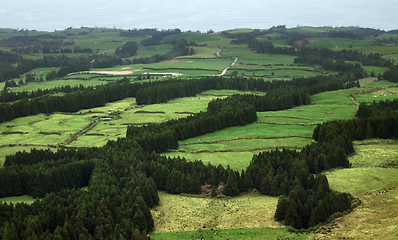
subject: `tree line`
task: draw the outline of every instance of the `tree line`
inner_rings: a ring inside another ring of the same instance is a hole
[[[304,104],[308,103],[308,94],[313,94],[321,92],[356,86],[358,76],[354,74],[349,74],[345,75],[318,76],[307,78],[296,78],[291,81],[274,81],[266,82],[261,79],[231,78],[217,77],[205,77],[197,79],[185,80],[171,80],[159,82],[141,83],[129,83],[127,78],[122,81],[93,88],[89,88],[83,91],[68,93],[62,96],[52,96],[42,95],[39,97],[30,99],[20,98],[20,101],[9,103],[0,103],[0,122],[8,121],[18,117],[28,116],[40,113],[51,113],[56,111],[65,112],[75,112],[82,109],[97,107],[102,106],[106,103],[123,99],[127,97],[135,97],[138,105],[147,104],[162,103],[174,98],[192,96],[203,91],[213,89],[227,89],[261,91],[268,91],[283,86],[305,87],[309,89],[307,96],[303,95],[301,90],[297,90],[297,94],[291,93],[295,91],[291,88],[287,95],[282,93],[283,90],[276,94],[270,95],[267,102],[263,99],[259,101],[256,106],[259,108],[260,104],[269,106],[261,109],[285,109],[301,103]],[[0,96],[4,97],[13,95],[5,92]],[[18,95],[19,96],[23,98],[24,94]],[[276,105],[277,103],[278,107],[270,107]],[[252,97],[254,99],[259,97]]]
[[[93,87],[91,86],[86,87],[81,84],[78,86],[72,86],[72,87],[69,85],[57,87],[50,89],[39,89],[35,91],[9,92],[5,87],[4,91],[0,92],[0,102],[12,102],[26,98],[26,99],[35,98],[54,93],[70,93],[74,92],[85,91],[89,89],[93,89]]]

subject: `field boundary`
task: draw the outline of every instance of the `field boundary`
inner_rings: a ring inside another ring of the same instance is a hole
[[[295,138],[299,138],[312,139],[312,137],[308,136],[301,136],[295,135],[291,135],[289,136],[270,137],[241,137],[226,139],[218,140],[214,141],[200,142],[196,142],[190,143],[180,144],[180,146],[188,145],[207,144],[213,144],[225,142],[241,140],[251,140],[256,139],[265,140],[280,139]]]
[[[263,151],[277,149],[283,149],[298,150],[302,149],[302,147],[294,146],[279,146],[275,147],[268,147],[258,148],[243,150],[206,150],[192,151],[178,150],[174,152],[177,152],[189,154],[211,153],[217,153],[236,152],[248,152]]]

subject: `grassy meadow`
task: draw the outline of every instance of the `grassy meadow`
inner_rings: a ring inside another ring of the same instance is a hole
[[[297,234],[288,232],[288,229],[273,219],[273,215],[279,198],[250,193],[242,194],[240,196],[231,198],[212,198],[197,196],[193,196],[175,195],[159,192],[160,200],[160,204],[151,210],[153,216],[155,221],[155,231],[150,235],[152,239],[198,239],[202,238],[207,239],[279,239],[280,237],[292,239],[307,239],[309,234]]]
[[[252,240],[272,240],[283,239],[300,240],[304,240],[308,238],[309,234],[304,233],[298,234],[289,232],[286,228],[248,228],[238,229],[233,228],[229,229],[205,230],[192,231],[172,232],[166,232],[158,233],[156,232],[151,234],[151,239],[158,240],[165,240],[184,239],[188,240],[193,239],[201,239],[222,240],[226,239],[235,240],[243,239]]]
[[[336,220],[327,226],[331,228],[331,232],[325,235],[320,233],[314,234],[310,239],[340,239],[344,238],[355,239],[396,239],[398,236],[398,211],[397,207],[398,203],[398,169],[396,168],[398,160],[398,141],[392,140],[370,139],[372,140],[358,141],[354,142],[355,154],[349,158],[352,168],[334,170],[327,173],[328,180],[331,188],[338,191],[351,193],[355,197],[359,199],[361,203],[353,212]],[[392,168],[387,168],[390,166],[396,166]]]
[[[27,195],[21,195],[23,196],[18,196],[10,197],[0,198],[0,202],[6,203],[10,204],[10,203],[14,204],[21,203],[32,204],[36,199],[33,198]]]
[[[311,137],[316,124],[335,119],[349,119],[355,116],[355,104],[350,100],[349,96],[352,91],[358,91],[358,89],[345,89],[336,91],[322,93],[311,96],[312,105],[300,106],[290,109],[278,111],[258,112],[258,118],[257,122],[243,126],[232,127],[204,135],[184,140],[179,142],[180,147],[175,151],[164,153],[163,155],[171,157],[179,156],[184,157],[189,160],[201,160],[206,163],[219,164],[225,166],[229,165],[233,169],[238,170],[245,169],[249,164],[252,158],[253,154],[263,151],[278,148],[298,149],[312,142]]]

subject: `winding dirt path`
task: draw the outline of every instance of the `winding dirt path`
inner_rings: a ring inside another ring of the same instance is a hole
[[[224,76],[229,69],[234,66],[235,66],[239,58],[238,57],[234,57],[234,59],[232,63],[222,71],[222,73],[218,76]],[[220,58],[222,57],[220,53],[221,53],[222,49],[218,48],[217,49],[216,56]]]
[[[81,136],[89,131],[95,127],[101,120],[100,118],[96,118],[96,119],[91,121],[87,126],[75,133],[71,135],[64,141],[56,144],[57,146],[62,145],[68,145],[74,141],[75,141]]]

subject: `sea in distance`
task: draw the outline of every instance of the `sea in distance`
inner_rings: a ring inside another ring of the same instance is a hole
[[[70,27],[100,27],[129,29],[138,28],[150,28],[165,29],[178,28],[182,30],[203,31],[212,30],[217,31],[241,28],[265,29],[277,25],[284,25],[288,27],[305,26],[353,26],[368,27],[387,30],[398,29],[398,0],[303,0],[299,1],[293,0],[162,0],[67,0],[0,0],[0,28],[28,29],[43,30],[47,31],[60,30]]]

